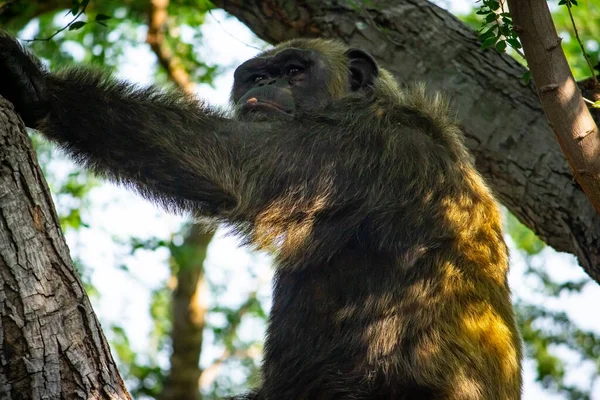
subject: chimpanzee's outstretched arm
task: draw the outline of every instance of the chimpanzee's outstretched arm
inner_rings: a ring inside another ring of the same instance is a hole
[[[75,159],[100,174],[121,182],[134,185],[143,195],[177,207],[198,209],[202,212],[213,213],[234,207],[239,194],[237,188],[238,182],[234,182],[234,170],[239,168],[236,146],[240,144],[236,139],[238,125],[198,102],[177,92],[167,93],[151,88],[142,88],[104,76],[96,72],[80,69],[72,69],[46,78],[49,97],[49,112],[35,128],[73,155]]]
[[[222,114],[180,93],[167,93],[114,80],[99,73],[77,68],[51,75],[43,70],[33,56],[27,53],[11,38],[0,35],[0,94],[12,101],[28,126],[39,130],[73,155],[76,160],[102,175],[136,187],[143,195],[175,208],[191,209],[202,213],[227,215],[232,209],[237,212],[236,218],[253,218],[269,204],[287,197],[288,212],[297,204],[304,203],[303,209],[328,197],[339,203],[335,176],[348,175],[367,167],[373,161],[368,149],[360,146],[340,146],[353,153],[339,157],[340,141],[349,140],[338,126],[313,122],[302,125],[299,121],[243,123],[225,118]],[[350,199],[359,193],[345,183],[343,188],[351,193],[343,198]]]

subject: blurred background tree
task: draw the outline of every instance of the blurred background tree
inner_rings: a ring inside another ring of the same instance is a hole
[[[60,152],[35,134],[31,134],[48,181],[73,255],[131,394],[137,399],[215,399],[242,392],[256,381],[260,362],[261,344],[270,305],[270,273],[268,257],[237,249],[238,243],[221,227],[215,237],[182,217],[169,216],[124,190],[98,180],[68,162]],[[122,77],[144,84],[174,85],[226,107],[233,66],[267,46],[240,23],[203,0],[118,0],[97,1],[75,0],[29,1],[0,1],[0,25],[27,42],[51,69],[76,62],[114,71]],[[598,286],[583,273],[572,256],[555,253],[507,211],[506,232],[512,252],[514,300],[527,350],[525,398],[600,399],[598,384],[600,347],[599,324],[589,323],[595,313],[588,306],[600,298]],[[600,0],[589,0],[575,9],[578,27],[593,61],[598,62],[600,27]],[[571,23],[564,7],[553,7],[554,19],[575,76],[583,80],[589,73],[577,43],[573,40]],[[461,11],[459,16],[476,29],[481,23],[468,1],[440,1],[439,5]]]

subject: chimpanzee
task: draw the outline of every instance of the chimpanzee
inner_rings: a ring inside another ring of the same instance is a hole
[[[235,72],[231,116],[179,92],[134,85],[79,66],[54,73],[47,72],[33,55],[4,33],[0,38],[0,94],[12,102],[27,126],[36,129],[56,143],[82,165],[103,176],[126,185],[171,210],[184,210],[230,224],[247,242],[273,253],[276,261],[273,304],[266,338],[261,387],[241,398],[268,400],[315,399],[407,399],[512,400],[521,398],[521,343],[513,312],[507,280],[508,259],[497,203],[475,168],[464,143],[463,133],[441,97],[426,95],[422,87],[404,89],[367,53],[332,40],[300,39],[283,43],[243,63]]]

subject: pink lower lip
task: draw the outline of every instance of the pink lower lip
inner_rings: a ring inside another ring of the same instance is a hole
[[[258,100],[252,101],[250,101],[256,98],[251,98],[253,99],[249,99],[246,103],[246,107],[253,108],[264,107],[278,111],[283,112],[287,114],[288,112],[284,110],[280,107],[275,104],[267,102],[259,101]]]

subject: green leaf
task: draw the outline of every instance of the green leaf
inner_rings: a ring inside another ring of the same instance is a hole
[[[499,2],[492,0],[493,1],[489,1],[486,5],[493,11],[499,10],[500,6]]]
[[[522,47],[520,42],[516,39],[512,38],[508,38],[507,41],[510,46],[515,49],[519,49]]]
[[[86,22],[82,21],[77,21],[73,23],[69,26],[69,31],[77,30],[82,28],[82,27],[86,25]]]
[[[525,84],[529,84],[531,80],[531,71],[528,70],[523,74],[522,79]]]
[[[570,0],[570,3],[573,5],[578,6],[577,0]]]
[[[73,16],[77,15],[77,14],[79,11],[81,5],[79,1],[77,0],[72,0],[72,5],[70,11]]]
[[[491,37],[493,38],[489,38],[483,41],[481,48],[484,49],[494,46],[497,40],[496,37]]]
[[[111,19],[113,17],[106,15],[102,14],[98,14],[96,17],[95,21],[103,21]]]
[[[496,25],[494,25],[484,33],[480,34],[479,38],[482,42],[490,38],[494,38],[497,36],[495,32],[497,30],[498,26]]]
[[[506,49],[507,46],[506,41],[502,40],[503,41],[498,41],[496,44],[496,50],[501,53],[504,53]]]
[[[486,22],[489,23],[496,21],[498,17],[495,13],[491,13],[487,15],[485,19]]]
[[[597,101],[595,102],[590,106],[593,108],[600,108],[600,101]]]

